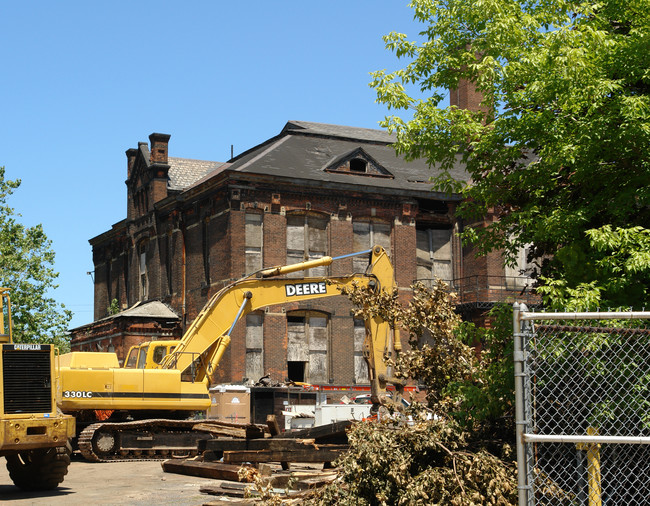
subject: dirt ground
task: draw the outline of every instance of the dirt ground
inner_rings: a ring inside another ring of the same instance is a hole
[[[117,463],[92,463],[73,459],[65,479],[58,489],[53,491],[26,493],[14,486],[7,472],[4,458],[0,458],[0,503],[25,506],[33,504],[42,505],[137,505],[144,504],[190,506],[198,506],[209,502],[216,498],[199,492],[200,486],[209,484],[216,485],[220,483],[216,480],[195,477],[163,472],[160,461],[127,462]]]

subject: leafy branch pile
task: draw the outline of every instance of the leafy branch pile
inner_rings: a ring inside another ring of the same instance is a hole
[[[500,308],[495,312],[493,328],[479,330],[470,324],[463,324],[453,310],[455,298],[441,281],[431,290],[421,284],[414,284],[412,300],[405,306],[398,301],[397,294],[377,294],[366,288],[354,287],[345,293],[359,308],[356,316],[371,317],[379,315],[408,331],[411,349],[402,353],[395,364],[395,376],[414,378],[427,389],[427,407],[415,402],[407,409],[408,423],[400,413],[379,422],[356,423],[349,434],[350,450],[339,462],[339,478],[335,483],[321,490],[309,503],[316,505],[335,504],[402,505],[421,504],[460,505],[481,504],[505,505],[516,503],[516,483],[511,444],[514,432],[512,420],[513,398],[511,382],[503,377],[511,366],[508,352],[509,330],[508,308]],[[490,346],[480,361],[475,346],[480,340]]]

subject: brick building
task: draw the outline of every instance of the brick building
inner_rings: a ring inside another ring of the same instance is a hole
[[[232,281],[263,267],[288,264],[325,255],[336,256],[369,248],[373,244],[383,245],[391,255],[400,289],[406,291],[414,280],[441,277],[461,292],[461,311],[474,318],[495,299],[493,292],[519,290],[526,281],[516,269],[507,273],[499,254],[478,258],[457,238],[463,224],[454,216],[459,197],[432,192],[429,178],[434,174],[423,159],[409,162],[396,155],[391,145],[395,138],[384,131],[296,121],[289,121],[278,135],[224,163],[177,158],[168,155],[170,135],[154,133],[136,148],[127,150],[127,218],[91,240],[95,273],[94,322],[72,330],[72,350],[116,351],[122,359],[132,343],[171,336],[180,337],[213,293]],[[251,314],[234,328],[232,343],[219,368],[219,381],[237,382],[270,374],[273,379],[354,385],[368,382],[361,352],[364,325],[350,317],[350,305],[343,296],[273,307]],[[343,275],[365,269],[364,258],[352,258],[312,270],[311,275]],[[115,300],[121,312],[109,316],[108,309]],[[464,177],[462,165],[454,167],[455,176]]]

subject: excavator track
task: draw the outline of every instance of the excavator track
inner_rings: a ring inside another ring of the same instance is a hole
[[[151,419],[149,420],[125,422],[101,422],[88,425],[78,436],[78,447],[83,457],[88,461],[101,462],[112,462],[142,460],[162,460],[170,458],[186,458],[197,454],[196,442],[200,439],[208,439],[212,436],[209,433],[191,430],[200,420]]]

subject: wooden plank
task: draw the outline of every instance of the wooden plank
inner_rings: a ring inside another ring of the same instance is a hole
[[[272,437],[280,435],[280,430],[278,422],[275,414],[268,414],[266,419],[267,423],[268,430]],[[280,463],[283,470],[289,470],[289,463],[286,461],[281,461]],[[285,451],[284,447],[282,450]]]
[[[198,448],[200,452],[211,451],[217,452],[228,451],[259,450],[301,450],[309,447],[313,447],[315,443],[315,439],[304,439],[282,438],[277,438],[255,439],[226,439],[222,438],[199,441]]]
[[[301,450],[278,451],[274,450],[264,450],[224,451],[223,458],[224,463],[257,462],[302,462],[306,463],[321,462],[331,462],[335,460],[345,451],[347,451],[347,446],[343,445],[319,445],[318,447]]]
[[[238,471],[241,466],[215,462],[205,462],[186,460],[171,459],[162,462],[162,468],[164,472],[215,479],[235,481],[238,481]]]
[[[275,414],[268,414],[266,420],[268,429],[271,436],[277,436],[281,434],[280,429]]]
[[[245,424],[230,424],[218,422],[213,422],[205,420],[194,425],[192,430],[204,432],[216,435],[223,436],[241,438],[262,438],[265,434],[265,428],[252,424],[243,425]]]
[[[254,502],[252,502],[250,498],[241,499],[237,498],[230,498],[221,496],[223,497],[216,497],[208,502],[204,502],[202,506],[251,506],[251,504],[257,504]],[[204,492],[207,494],[208,492]]]
[[[282,433],[282,437],[287,438],[310,439],[314,439],[318,442],[319,438],[327,438],[340,435],[345,436],[345,430],[352,425],[353,421],[346,421],[333,422],[333,424],[323,425],[295,431],[286,431]]]
[[[208,433],[221,436],[229,436],[233,437],[242,438],[242,439],[246,437],[246,432],[245,428],[239,428],[227,427],[205,423],[198,423],[193,426],[193,430],[196,431],[208,432]]]
[[[225,488],[221,486],[210,485],[200,486],[199,491],[204,494],[233,497],[238,498],[246,498],[246,490],[241,490],[229,488]]]
[[[327,473],[320,476],[298,480],[293,487],[298,490],[306,490],[321,487],[329,484],[333,482],[337,477],[337,473]]]

